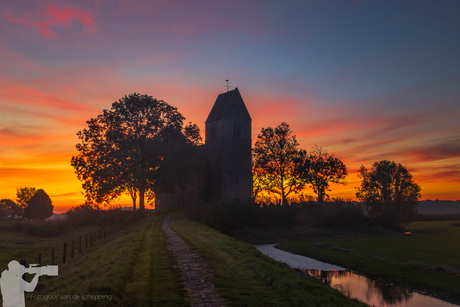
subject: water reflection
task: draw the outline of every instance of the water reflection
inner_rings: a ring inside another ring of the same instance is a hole
[[[372,306],[406,306],[404,307],[415,306],[423,307],[454,306],[452,304],[430,297],[419,294],[408,290],[403,287],[378,281],[372,280],[364,276],[348,271],[326,271],[304,269],[300,271],[304,274],[315,278],[337,289],[349,297],[355,298]]]
[[[278,261],[286,263],[292,268],[300,270],[303,274],[314,277],[331,286],[337,289],[349,297],[355,298],[371,306],[412,307],[437,307],[458,306],[453,304],[431,297],[410,291],[400,286],[395,285],[372,280],[361,275],[356,274],[340,267],[318,261],[314,259],[294,254],[277,249],[274,244],[269,244],[265,245],[257,245],[256,248],[266,255]]]

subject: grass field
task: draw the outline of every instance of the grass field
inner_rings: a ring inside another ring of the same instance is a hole
[[[81,254],[77,254],[65,264],[59,264],[59,275],[55,277],[42,276],[35,290],[26,302],[28,306],[137,306],[164,305],[164,302],[169,302],[171,306],[182,306],[187,305],[186,295],[177,280],[178,276],[171,266],[172,261],[166,251],[166,240],[161,230],[162,214],[155,214],[105,239],[98,241],[95,246],[90,247]],[[53,239],[44,239],[10,233],[1,233],[2,242],[0,243],[3,251],[8,250],[9,254],[2,253],[1,261],[4,268],[11,259],[27,259],[28,255],[35,254],[56,246],[61,246],[61,240]],[[43,265],[49,264],[48,259],[43,259]]]
[[[284,243],[278,246],[282,249],[349,268],[371,277],[404,285],[416,290],[422,290],[457,303],[460,302],[460,221],[438,221],[436,222],[416,222],[409,225],[406,230],[413,232],[411,235],[399,235],[374,237],[363,237],[332,239],[318,239],[303,241],[293,241]]]
[[[30,236],[14,232],[0,232],[0,267],[2,270],[7,267],[8,263],[12,260],[26,260],[27,263],[38,263],[38,254],[42,253],[42,263],[51,264],[51,247],[56,249],[55,259],[62,259],[62,248],[63,240],[51,238],[42,238]]]
[[[180,272],[175,266],[175,259],[171,258],[166,249],[166,238],[161,229],[161,222],[165,213],[158,212],[101,241],[81,254],[77,254],[65,264],[59,264],[59,273],[58,277],[46,276],[41,277],[36,289],[26,301],[26,306],[188,306],[188,298],[180,280]],[[258,252],[253,246],[224,235],[203,225],[187,220],[180,214],[174,214],[171,225],[209,264],[214,271],[214,282],[219,292],[231,306],[290,306],[294,305],[311,306],[363,306],[359,302],[348,299],[336,290],[312,280],[304,278],[284,265],[276,262]],[[2,271],[11,259],[23,259],[54,246],[60,246],[63,242],[58,239],[44,239],[10,233],[0,233],[1,238],[0,249],[9,253],[1,253]],[[43,259],[43,264],[48,264],[48,260]]]
[[[231,305],[240,306],[364,306],[360,303],[347,298],[338,291],[316,281],[301,276],[296,272],[285,265],[277,262],[263,255],[251,245],[222,234],[206,226],[186,219],[177,213],[172,220],[171,227],[197,252],[202,255],[214,271],[215,278],[214,282],[219,292]]]

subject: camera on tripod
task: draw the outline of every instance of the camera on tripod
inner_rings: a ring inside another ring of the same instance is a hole
[[[56,265],[38,266],[38,264],[31,264],[28,266],[30,267],[25,269],[25,273],[33,274],[37,274],[40,276],[44,275],[47,276],[58,276],[58,266]]]

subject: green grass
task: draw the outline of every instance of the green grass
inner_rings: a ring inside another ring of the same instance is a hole
[[[207,261],[214,273],[214,282],[220,294],[231,306],[360,306],[364,305],[354,300],[347,298],[338,291],[308,278],[303,277],[285,265],[277,262],[263,255],[251,245],[222,234],[210,228],[187,219],[179,214],[174,214],[170,225],[189,245]]]
[[[349,268],[374,278],[381,279],[408,286],[413,289],[425,291],[455,302],[460,302],[460,244],[458,244],[460,237],[460,229],[458,222],[446,221],[439,221],[435,222],[414,222],[406,228],[414,234],[410,235],[401,235],[374,237],[366,237],[331,239],[317,239],[305,241],[295,241],[283,243],[279,247],[286,250]],[[326,241],[333,244],[320,244]]]
[[[161,229],[161,223],[166,213],[157,212],[103,240],[98,240],[95,245],[77,254],[65,264],[59,263],[59,276],[42,276],[33,294],[36,298],[40,295],[49,297],[46,302],[42,299],[28,299],[26,306],[188,306],[187,294],[183,288],[175,261],[167,252],[165,235]],[[214,282],[219,292],[231,306],[364,306],[360,303],[347,298],[338,291],[311,279],[303,277],[293,270],[263,255],[250,245],[227,236],[203,225],[184,218],[181,214],[174,213],[171,226],[208,262],[214,273]],[[64,241],[60,239],[45,239],[13,233],[1,233],[1,248],[9,253],[0,253],[4,269],[11,259],[24,259],[33,264],[37,253],[55,247],[61,247]],[[83,299],[83,295],[106,296],[99,299]],[[43,257],[43,265],[49,264],[48,258]]]
[[[154,218],[151,226],[145,234],[133,271],[133,276],[126,286],[125,290],[124,305],[130,305],[130,301],[136,303],[131,305],[142,306],[184,306],[188,305],[187,292],[183,289],[179,279],[180,271],[173,269],[175,262],[168,254],[166,247],[166,236],[161,229],[162,220],[165,214],[157,214]]]
[[[33,293],[37,298],[39,294],[50,298],[46,303],[43,299],[27,300],[28,306],[131,306],[165,305],[164,301],[173,306],[183,306],[188,305],[186,295],[178,282],[178,272],[174,271],[171,260],[166,249],[166,240],[161,230],[161,222],[164,214],[154,214],[103,240],[97,241],[96,245],[87,249],[81,254],[77,254],[65,264],[59,264],[59,273],[57,277],[41,276],[38,285]],[[2,238],[6,238],[9,242],[1,241],[11,252],[15,259],[22,259],[31,251],[22,247],[33,245],[34,252],[53,246],[62,241],[54,239],[42,239],[14,234],[0,234]],[[83,295],[108,295],[100,300],[95,300],[95,296],[90,299],[83,299]],[[74,295],[79,295],[80,299],[74,299]],[[5,257],[2,252],[2,259],[11,257]],[[3,261],[7,263],[11,259]]]
[[[42,264],[51,264],[51,249],[55,247],[55,259],[61,261],[62,261],[62,248],[65,241],[60,239],[35,237],[13,232],[0,232],[0,270],[2,271],[7,268],[8,263],[12,260],[26,260],[27,266],[31,263],[34,264],[38,263],[38,254],[42,253]]]

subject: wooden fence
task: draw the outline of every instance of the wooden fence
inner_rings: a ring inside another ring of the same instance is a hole
[[[104,239],[110,235],[111,235],[121,229],[118,227],[101,227],[87,234],[81,235],[74,239],[64,242],[61,247],[57,248],[52,247],[48,252],[42,255],[40,252],[37,257],[37,262],[29,262],[41,266],[44,261],[42,261],[45,257],[50,261],[51,265],[63,264],[67,263],[70,259],[74,258],[76,254],[81,254],[96,244],[100,240]],[[27,261],[23,259],[19,261],[22,265],[27,266]]]

